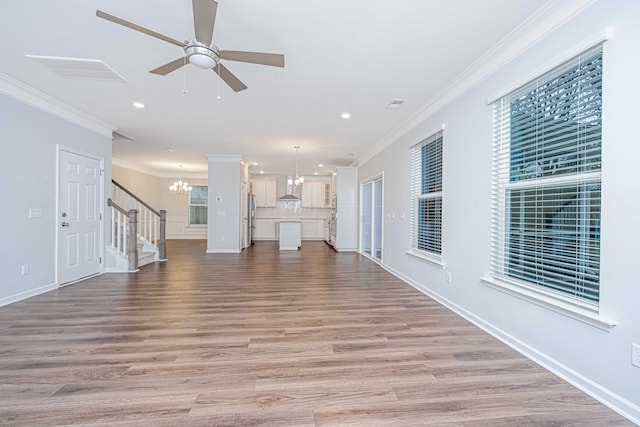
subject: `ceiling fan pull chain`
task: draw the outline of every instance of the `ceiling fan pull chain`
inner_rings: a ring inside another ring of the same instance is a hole
[[[221,97],[220,89],[220,66],[218,66],[218,74],[219,78],[217,80],[218,92],[217,99],[219,100],[223,99]]]
[[[187,67],[184,67],[183,70],[183,88],[182,93],[185,94],[187,93],[186,83],[186,79]],[[183,60],[184,64],[186,65],[187,58],[185,57]]]

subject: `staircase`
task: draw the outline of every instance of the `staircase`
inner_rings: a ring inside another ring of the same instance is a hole
[[[105,250],[105,272],[133,272],[138,271],[140,267],[150,263],[166,260],[166,241],[165,237],[166,223],[166,210],[156,211],[116,181],[112,181],[111,196],[107,201],[111,220],[111,240]]]

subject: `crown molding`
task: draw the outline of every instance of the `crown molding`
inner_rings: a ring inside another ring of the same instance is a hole
[[[447,84],[432,97],[418,107],[416,111],[406,119],[393,128],[365,153],[365,155],[354,164],[360,165],[368,161],[441,109],[458,98],[554,31],[598,0],[567,1],[563,0],[551,0],[546,3],[527,19],[491,48]]]
[[[242,155],[232,154],[205,154],[209,162],[224,163],[243,163],[244,161]]]
[[[159,178],[161,177],[158,172],[140,165],[126,161],[116,157],[112,157],[112,165],[120,167],[140,173],[141,173]]]
[[[175,171],[159,171],[149,168],[114,157],[112,159],[112,165],[161,179],[176,179],[180,178],[199,179],[206,180],[208,176],[207,172],[197,172]]]
[[[26,104],[84,128],[106,137],[112,140],[112,132],[117,128],[109,124],[64,102],[44,93],[13,78],[7,75],[0,73],[0,93],[4,94]]]

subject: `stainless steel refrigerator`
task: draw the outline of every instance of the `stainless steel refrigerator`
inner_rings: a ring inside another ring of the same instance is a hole
[[[256,211],[256,198],[254,194],[248,194],[248,201],[247,205],[248,211],[247,219],[248,217],[247,225],[248,229],[247,230],[247,241],[249,247],[254,244],[255,217]]]

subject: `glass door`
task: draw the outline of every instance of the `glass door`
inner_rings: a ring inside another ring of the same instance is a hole
[[[373,202],[373,184],[371,183],[364,184],[362,188],[362,204],[361,245],[362,252],[372,257],[372,244]]]
[[[361,185],[361,203],[362,209],[360,229],[361,232],[360,241],[361,252],[366,255],[381,262],[382,256],[382,236],[383,200],[383,181],[381,176],[369,181],[365,182]]]
[[[373,216],[372,227],[373,231],[372,236],[372,243],[373,251],[372,256],[380,261],[382,257],[382,226],[383,210],[382,197],[383,193],[382,184],[382,178],[373,181],[373,201],[372,206]]]

